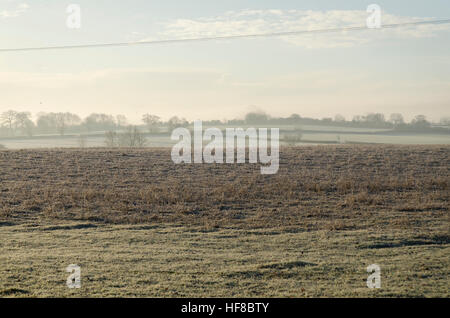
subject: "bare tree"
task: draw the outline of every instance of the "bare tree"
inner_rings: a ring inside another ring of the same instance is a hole
[[[64,135],[65,132],[67,127],[75,125],[80,123],[81,119],[76,115],[71,113],[56,113],[55,115],[54,113],[57,131],[61,134],[59,135]]]
[[[101,114],[93,113],[84,119],[84,123],[83,123],[88,130],[88,131],[99,130],[112,130],[116,128],[116,122],[114,116],[105,114]]]
[[[118,129],[122,129],[121,128],[126,126],[128,122],[128,121],[126,117],[127,116],[121,115],[117,115],[116,117],[117,127]]]
[[[384,114],[380,113],[370,113],[365,116],[365,121],[369,123],[378,124],[384,123],[385,122],[385,118]]]
[[[56,124],[54,116],[52,114],[48,114],[43,112],[41,112],[37,114],[38,117],[36,123],[37,129],[41,132],[49,132],[56,129]]]
[[[118,140],[120,148],[121,147],[141,148],[146,145],[146,139],[136,126],[129,126],[125,132],[118,135]]]
[[[111,148],[113,148],[118,146],[118,140],[117,133],[114,131],[107,131],[105,134],[105,143],[106,147]]]
[[[147,141],[143,134],[139,131],[137,127],[133,126],[128,126],[126,131],[121,133],[117,133],[114,131],[109,131],[105,133],[105,143],[106,147],[111,148],[120,147],[141,148],[145,146]]]
[[[65,113],[58,113],[56,114],[55,115],[55,121],[57,130],[60,135],[64,135],[66,127]]]
[[[177,117],[178,116],[173,116],[167,121],[169,131],[170,131],[178,127],[184,127],[188,125],[188,121],[186,119]]]
[[[5,126],[7,126],[9,130],[9,132],[12,136],[14,133],[14,125],[16,120],[17,114],[17,112],[13,110],[9,110],[0,114],[0,125]]]
[[[15,125],[16,129],[20,129],[22,132],[22,134],[27,134],[25,135],[32,136],[33,134],[33,130],[35,125],[31,119],[31,113],[27,112],[20,112],[16,114],[15,123]]]
[[[161,122],[160,117],[155,115],[151,115],[147,113],[143,115],[142,120],[147,126],[148,130],[150,133],[157,132],[158,130],[158,126]]]
[[[68,112],[64,113],[60,112],[61,113],[39,113],[37,121],[37,127],[40,131],[49,132],[56,132],[63,136],[69,127],[72,127],[80,124],[81,120],[79,116]]]
[[[431,126],[430,122],[427,121],[426,116],[422,115],[417,115],[412,121],[411,123],[416,127],[421,128],[426,128]]]
[[[402,114],[398,113],[394,113],[390,115],[389,123],[390,121],[394,126],[398,126],[399,125],[404,124],[404,119]]]

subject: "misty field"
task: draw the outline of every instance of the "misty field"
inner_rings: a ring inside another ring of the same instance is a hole
[[[198,297],[320,297],[329,296],[358,297],[374,296],[403,297],[450,297],[450,235],[449,230],[450,146],[328,145],[281,149],[280,168],[277,175],[260,175],[260,164],[172,164],[169,148],[131,149],[0,150],[0,296],[17,297],[90,297],[109,296]],[[79,264],[82,271],[82,288],[67,289],[65,268],[70,264]],[[381,289],[370,289],[366,287],[367,266],[375,263],[381,266]]]

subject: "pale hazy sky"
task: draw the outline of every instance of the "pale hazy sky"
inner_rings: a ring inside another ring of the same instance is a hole
[[[450,24],[388,30],[376,30],[283,37],[234,40],[162,45],[0,53],[0,110],[13,109],[24,111],[71,111],[84,116],[92,112],[123,114],[136,121],[146,112],[159,115],[165,119],[175,114],[190,119],[220,119],[240,117],[250,110],[262,110],[274,116],[287,116],[293,113],[314,117],[332,117],[339,112],[349,120],[354,115],[370,112],[403,113],[407,119],[421,113],[434,120],[450,115]],[[160,1],[138,0],[70,0],[0,0],[0,48],[65,45],[197,37],[319,29],[366,25],[367,4],[376,3],[383,9],[382,24],[450,18],[450,5],[448,0],[425,1],[421,0],[357,1],[230,0],[224,1],[200,0],[168,0]],[[66,8],[71,2],[81,6],[81,29],[66,28]]]

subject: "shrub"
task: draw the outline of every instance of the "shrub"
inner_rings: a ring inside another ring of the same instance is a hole
[[[115,147],[120,147],[141,148],[146,145],[147,141],[143,134],[136,128],[138,127],[129,126],[126,131],[122,133],[118,133],[111,131],[106,132],[105,137],[105,141],[106,147],[114,148]]]

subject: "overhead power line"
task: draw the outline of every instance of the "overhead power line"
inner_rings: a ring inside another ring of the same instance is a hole
[[[13,48],[6,48],[0,49],[0,53],[5,52],[37,51],[48,50],[75,49],[91,48],[114,47],[128,46],[147,45],[182,43],[221,40],[227,40],[253,38],[255,38],[289,36],[312,34],[334,33],[338,32],[357,31],[368,30],[367,26],[354,26],[356,27],[333,28],[328,29],[306,30],[280,32],[236,35],[220,36],[209,37],[191,38],[177,39],[157,40],[141,41],[125,42],[105,43],[83,44],[74,45],[52,46]],[[450,23],[450,19],[444,19],[442,20],[437,20],[403,23],[382,25],[382,28],[370,29],[371,30],[377,30],[390,29],[411,26],[446,24]]]

